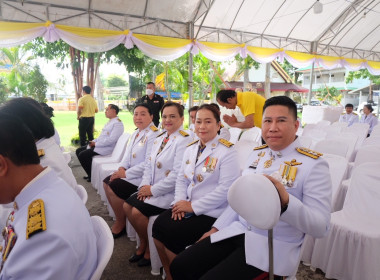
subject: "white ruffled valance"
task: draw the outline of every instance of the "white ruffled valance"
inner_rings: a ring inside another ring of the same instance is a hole
[[[95,52],[103,52],[112,49],[121,44],[129,49],[135,46],[141,50],[144,54],[154,59],[162,61],[171,61],[182,56],[188,52],[195,54],[201,53],[210,60],[217,61],[224,61],[232,58],[238,54],[243,58],[249,56],[259,63],[268,63],[276,59],[281,61],[285,58],[294,66],[300,68],[309,66],[314,63],[327,69],[331,69],[340,67],[344,67],[351,71],[356,71],[360,69],[367,68],[372,75],[380,75],[380,62],[357,59],[352,59],[341,57],[325,56],[277,49],[256,47],[243,44],[234,44],[194,41],[187,39],[182,39],[140,34],[134,34],[128,30],[120,31],[76,27],[61,25],[56,25],[49,21],[45,23],[20,23],[0,22],[0,47],[11,47],[26,43],[38,37],[42,37],[48,42],[54,42],[61,39],[74,48],[90,53]]]

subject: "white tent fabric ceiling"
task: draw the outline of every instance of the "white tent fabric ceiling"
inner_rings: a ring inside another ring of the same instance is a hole
[[[323,11],[320,15],[313,12],[313,6],[316,0],[180,0],[71,0],[0,0],[0,20],[18,22],[44,22],[49,20],[56,24],[112,30],[124,30],[128,29],[135,33],[181,38],[191,38],[191,23],[194,23],[194,36],[195,40],[228,43],[243,43],[253,46],[273,48],[282,48],[286,50],[324,55],[380,61],[380,0],[319,0],[323,5]]]

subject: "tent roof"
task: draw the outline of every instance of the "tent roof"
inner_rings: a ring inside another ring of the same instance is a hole
[[[119,30],[129,29],[135,33],[156,35],[180,38],[191,38],[191,22],[194,22],[194,38],[198,40],[215,42],[232,43],[244,43],[254,46],[282,49],[308,53],[312,52],[323,55],[348,57],[380,61],[380,0],[319,0],[323,5],[323,11],[320,15],[313,12],[314,0],[185,0],[181,1],[173,0],[85,0],[1,0],[0,5],[0,20],[20,22],[44,22],[49,20],[57,24],[104,29]]]

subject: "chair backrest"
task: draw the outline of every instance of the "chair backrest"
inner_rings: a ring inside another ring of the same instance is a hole
[[[338,155],[332,154],[325,154],[321,157],[326,160],[329,166],[329,168],[332,184],[332,196],[334,200],[334,196],[337,192],[346,174],[348,166],[348,162],[346,158]]]
[[[331,123],[330,121],[326,120],[319,120],[321,121],[317,122],[316,127],[319,128],[325,128],[325,127],[330,125]]]
[[[348,126],[348,123],[346,122],[341,122],[337,121],[339,122],[334,122],[330,125],[332,126],[336,126],[344,128]]]
[[[81,199],[84,204],[86,204],[86,203],[88,199],[88,194],[85,188],[81,185],[77,185],[76,191],[78,195]]]
[[[65,159],[67,164],[69,164],[71,160],[71,156],[70,152],[63,152],[63,156]]]
[[[316,143],[313,149],[319,152],[324,153],[332,154],[344,157],[346,158],[349,147],[348,143],[339,139],[325,139]]]
[[[97,266],[90,280],[99,280],[104,270],[110,259],[113,252],[114,240],[110,229],[108,225],[104,219],[98,216],[92,216],[91,219],[96,237],[97,254],[98,258]]]
[[[323,128],[324,129],[322,130],[326,132],[326,138],[330,138],[334,137],[339,134],[342,130],[342,127],[340,126],[334,126],[330,125],[332,126],[327,126]]]
[[[371,138],[372,136],[379,137],[380,137],[380,125],[376,125],[376,127],[375,125],[371,133]]]
[[[354,168],[355,168],[364,163],[373,162],[380,162],[380,146],[364,146],[359,149],[356,155],[356,157],[354,163]]]
[[[348,144],[348,150],[346,156],[347,160],[350,162],[354,161],[354,159],[356,144],[358,140],[358,135],[353,133],[341,133],[338,135],[328,140],[339,140]]]
[[[313,140],[314,139],[308,136],[300,136],[298,137],[300,141],[302,147],[309,148],[311,147]]]
[[[234,146],[237,151],[240,168],[242,170],[245,168],[247,159],[252,152],[255,147],[259,146],[259,144],[257,142],[245,140],[240,140],[236,142]]]
[[[247,140],[259,143],[261,138],[261,129],[257,127],[253,127],[249,129],[243,131],[240,136],[239,141],[243,140]]]
[[[363,142],[362,147],[365,146],[380,146],[380,135],[378,136],[371,135],[370,137],[366,138]]]
[[[115,160],[116,162],[120,161],[124,154],[124,153],[130,134],[126,132],[122,134],[118,140],[112,153],[112,157],[116,159]]]
[[[229,127],[230,135],[230,139],[229,141],[233,143],[236,143],[239,139],[240,135],[242,131],[240,128],[231,127],[230,129]]]
[[[358,215],[369,221],[374,220],[378,221],[380,214],[380,175],[380,162],[375,163],[364,163],[357,167],[353,172],[342,211],[346,212],[349,215]]]

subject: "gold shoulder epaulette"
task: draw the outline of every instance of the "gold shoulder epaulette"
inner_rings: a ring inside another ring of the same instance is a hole
[[[359,115],[357,113],[353,112],[354,115]]]
[[[167,132],[165,131],[163,131],[163,132],[159,134],[156,138],[160,137],[161,136],[165,133]]]
[[[222,124],[220,124],[220,128],[224,128],[224,125]]]
[[[219,141],[220,143],[229,148],[234,145],[234,144],[226,140],[227,139],[220,138]]]
[[[267,146],[269,145],[265,144],[261,146],[259,146],[254,148],[253,150],[258,150],[263,149],[269,147]]]
[[[45,214],[44,203],[42,199],[38,199],[31,202],[31,203],[28,207],[27,227],[26,232],[26,239],[28,239],[33,235],[39,232],[47,230],[46,229],[46,223]]]
[[[198,142],[199,140],[200,139],[196,140],[188,144],[187,147],[188,147]]]
[[[150,129],[155,132],[159,130],[158,129],[156,126],[152,125],[151,127],[150,125]]]
[[[299,147],[295,149],[300,153],[315,159],[317,159],[321,156],[323,155],[323,154],[312,150],[307,148],[302,147]]]
[[[341,115],[345,115],[345,113],[341,113]]]
[[[37,153],[38,151],[38,157],[43,157],[45,154],[44,149],[38,149]]]
[[[182,136],[187,137],[189,136],[189,134],[182,130],[179,131],[179,132]]]

